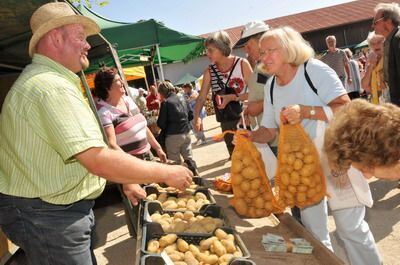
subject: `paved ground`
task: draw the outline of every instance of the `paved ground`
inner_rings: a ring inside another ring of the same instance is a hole
[[[396,189],[397,183],[372,180],[370,184],[375,203],[372,209],[368,209],[366,218],[374,235],[385,264],[390,265],[400,265],[400,261],[398,258],[400,255],[400,189]],[[113,196],[109,196],[105,201],[107,205],[96,209],[95,212],[97,225],[96,229],[95,248],[95,253],[99,265],[127,265],[133,264],[135,245],[135,240],[130,238],[127,227],[125,223],[125,217],[122,205],[118,200],[118,193]],[[206,146],[194,147],[194,157],[198,164],[201,175],[206,178],[213,178],[216,176],[221,175],[229,170],[230,164],[225,146],[223,142],[215,143],[210,141]],[[344,260],[347,260],[341,243],[337,239],[334,222],[330,216],[329,227],[334,245],[335,253]],[[218,124],[213,116],[205,118],[206,137],[210,137],[220,132]],[[8,264],[17,265],[26,264],[23,258],[20,254],[16,259]]]

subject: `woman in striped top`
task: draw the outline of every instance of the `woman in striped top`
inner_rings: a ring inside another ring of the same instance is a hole
[[[109,146],[114,149],[123,151],[145,160],[151,160],[152,156],[150,150],[152,146],[156,151],[158,156],[162,162],[166,162],[166,155],[148,128],[146,119],[140,112],[138,107],[131,98],[127,96],[121,78],[115,68],[103,68],[96,74],[95,81],[95,88],[94,93],[97,98],[97,107],[101,122],[103,126],[109,142]]]

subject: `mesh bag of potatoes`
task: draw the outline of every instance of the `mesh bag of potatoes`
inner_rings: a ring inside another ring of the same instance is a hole
[[[318,153],[313,143],[300,124],[281,124],[278,148],[278,164],[276,178],[275,182],[279,205],[283,207],[287,206],[291,207],[295,206],[302,208],[315,204],[321,201],[326,194],[326,186],[325,179],[319,159]]]
[[[279,207],[272,192],[261,155],[254,144],[246,137],[244,136],[248,132],[241,130],[234,132],[224,132],[227,133],[235,133],[236,143],[232,156],[231,179],[234,197],[229,201],[239,215],[251,218],[258,218],[268,216],[274,212],[281,212],[282,209]]]
[[[150,253],[160,253],[164,251],[174,263],[179,265],[182,264],[196,265],[205,264],[228,265],[231,260],[235,258],[239,258],[244,256],[244,254],[239,246],[236,244],[234,235],[226,232],[221,229],[217,229],[212,237],[205,238],[198,243],[200,244],[193,244],[188,240],[181,238],[175,234],[168,234],[163,236],[158,239],[152,239],[147,244],[146,250]]]

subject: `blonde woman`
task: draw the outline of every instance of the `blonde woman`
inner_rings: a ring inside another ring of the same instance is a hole
[[[250,134],[250,138],[259,143],[266,143],[272,140],[279,129],[281,115],[290,124],[300,123],[312,140],[317,137],[317,125],[321,122],[327,123],[329,114],[350,101],[342,84],[336,73],[328,66],[322,62],[313,58],[314,52],[310,45],[303,39],[299,33],[289,27],[283,27],[270,30],[263,35],[260,41],[261,60],[267,73],[272,76],[267,83],[265,89],[264,114],[260,129]],[[371,265],[380,264],[380,260],[373,237],[366,222],[364,221],[365,207],[361,206],[332,211],[332,215],[334,216],[338,234],[344,242],[350,262],[354,265],[358,264]],[[327,226],[327,205],[324,198],[322,201],[312,206],[301,209],[301,219],[304,226],[326,246],[332,250],[332,247]]]
[[[338,111],[326,131],[325,136],[324,148],[328,156],[331,166],[340,169],[346,169],[352,166],[362,171],[366,179],[374,176],[381,179],[396,180],[400,180],[400,108],[389,103],[378,106],[371,104],[364,100],[355,100]]]

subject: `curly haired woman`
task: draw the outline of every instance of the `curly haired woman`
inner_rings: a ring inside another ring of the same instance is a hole
[[[331,166],[340,169],[345,169],[351,166],[360,170],[366,178],[376,177],[382,179],[396,180],[400,179],[400,108],[392,104],[387,103],[380,106],[369,103],[363,100],[355,100],[338,111],[326,131],[324,147],[329,159]]]

